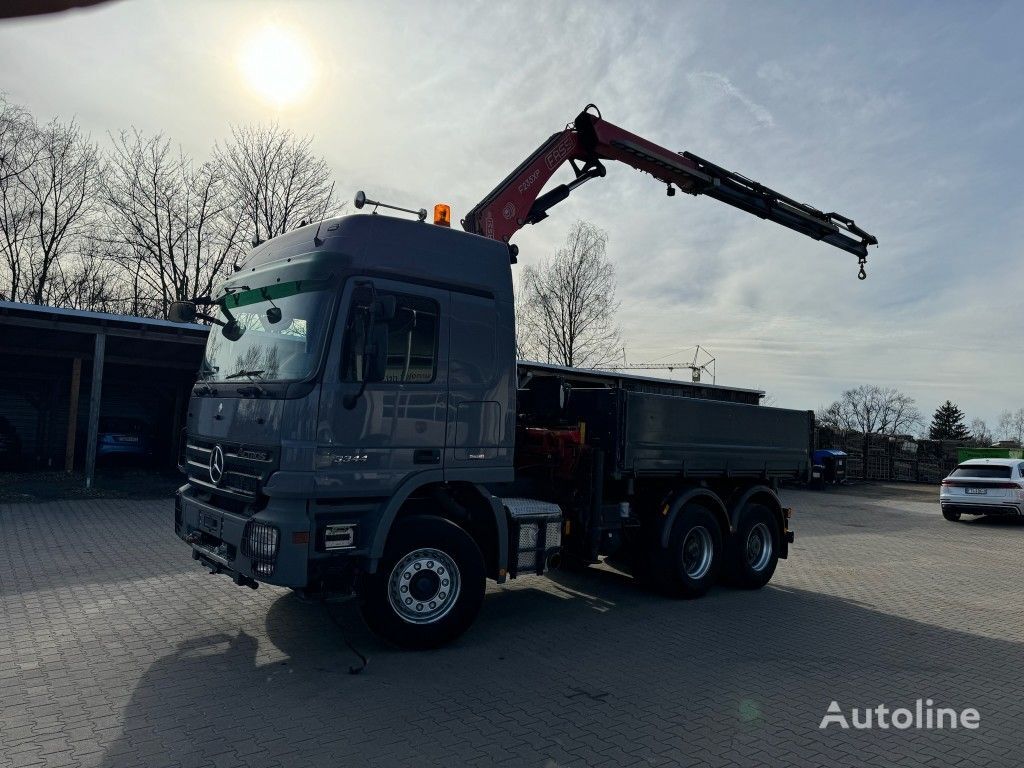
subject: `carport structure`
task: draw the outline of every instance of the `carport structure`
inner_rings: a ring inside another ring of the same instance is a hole
[[[202,325],[177,324],[162,320],[0,301],[0,363],[5,373],[0,379],[0,412],[19,434],[28,465],[72,470],[83,457],[87,488],[94,482],[100,414],[139,417],[152,427],[158,456],[168,464],[174,462],[188,394],[200,364],[208,330]]]

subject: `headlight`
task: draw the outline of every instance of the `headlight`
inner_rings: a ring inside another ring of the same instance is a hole
[[[272,574],[279,544],[279,532],[276,527],[263,523],[250,521],[247,526],[244,542],[243,554],[254,561],[254,569],[263,576]]]

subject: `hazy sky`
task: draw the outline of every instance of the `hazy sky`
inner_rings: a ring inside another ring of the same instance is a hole
[[[991,423],[1002,409],[1023,407],[1024,179],[1024,7],[1018,3],[597,3],[232,2],[123,0],[101,8],[0,24],[0,89],[43,119],[76,117],[96,138],[133,125],[147,132],[163,131],[201,159],[233,123],[276,119],[313,139],[334,170],[342,197],[364,188],[370,196],[418,208],[448,201],[457,220],[541,142],[593,101],[608,120],[672,148],[693,152],[823,209],[849,215],[881,241],[869,257],[867,282],[856,280],[856,258],[708,199],[665,195],[662,185],[628,168],[610,165],[608,177],[581,188],[546,221],[517,235],[523,263],[552,253],[575,218],[587,218],[607,230],[618,277],[622,324],[630,361],[685,359],[687,346],[706,345],[718,358],[719,383],[764,388],[783,406],[814,409],[859,382],[896,386],[911,392],[927,415],[946,397]],[[261,75],[273,85],[253,90],[268,44],[281,66]]]

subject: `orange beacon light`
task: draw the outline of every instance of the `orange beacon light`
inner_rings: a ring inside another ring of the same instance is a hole
[[[434,206],[434,224],[439,226],[450,227],[451,223],[451,210],[449,205],[439,203]]]

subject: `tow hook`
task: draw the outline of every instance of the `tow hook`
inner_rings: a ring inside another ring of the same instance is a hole
[[[191,531],[185,538],[185,542],[190,545],[199,544],[202,540],[202,534],[196,531]]]
[[[233,578],[234,583],[239,586],[247,586],[253,590],[258,589],[259,584],[253,579],[236,572]]]

